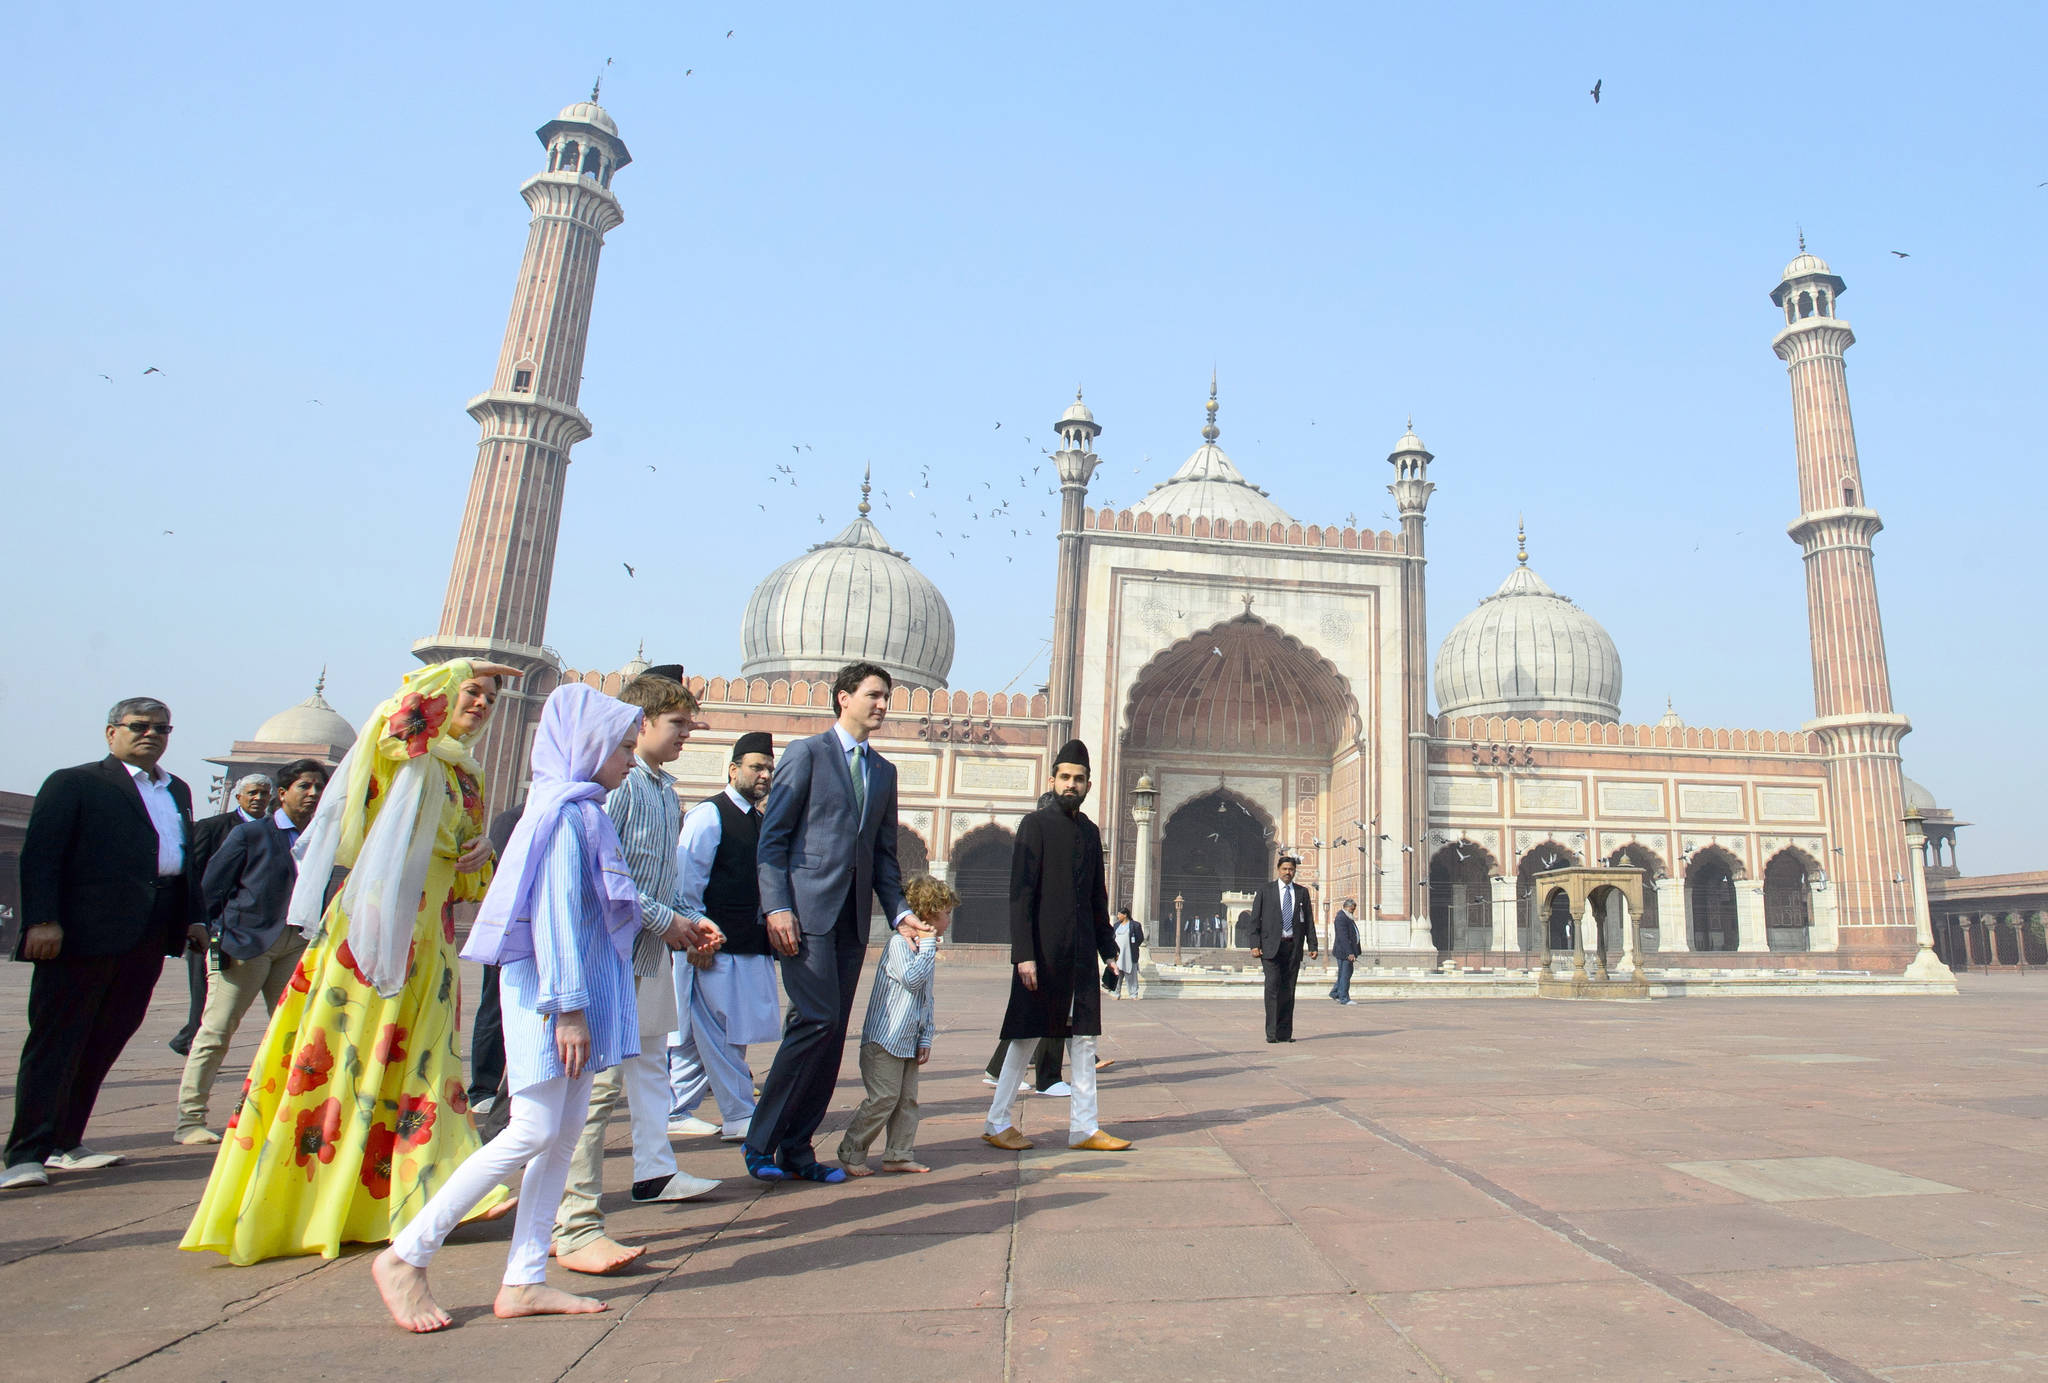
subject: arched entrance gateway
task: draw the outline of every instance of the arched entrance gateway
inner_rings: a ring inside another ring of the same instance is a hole
[[[1213,919],[1225,913],[1224,894],[1249,893],[1271,877],[1278,848],[1292,846],[1303,858],[1299,880],[1316,891],[1318,917],[1326,917],[1343,891],[1365,897],[1358,885],[1359,850],[1322,843],[1339,809],[1358,817],[1361,720],[1348,683],[1325,658],[1261,618],[1248,613],[1189,636],[1154,657],[1136,677],[1124,707],[1120,781],[1127,786],[1146,773],[1161,790],[1156,897],[1149,901],[1162,944],[1172,944],[1173,897],[1183,897],[1185,919]],[[1131,880],[1137,833],[1126,801],[1118,811],[1118,872]],[[1239,903],[1224,921],[1224,945],[1237,945]]]
[[[951,884],[962,900],[955,911],[950,937],[956,943],[1009,944],[1009,889],[1014,839],[1012,831],[987,823],[968,831],[952,846]]]

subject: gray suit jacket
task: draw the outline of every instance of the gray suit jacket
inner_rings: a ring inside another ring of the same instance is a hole
[[[852,777],[834,729],[823,734],[796,741],[778,760],[765,808],[757,850],[757,874],[762,912],[794,911],[802,931],[815,936],[830,933],[850,893],[864,929],[871,897],[879,902],[891,925],[904,910],[897,853],[897,776],[893,765],[868,746],[869,784],[864,819],[855,819]]]

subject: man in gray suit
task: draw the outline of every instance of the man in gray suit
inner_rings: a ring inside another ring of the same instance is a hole
[[[761,824],[756,856],[760,898],[772,949],[782,960],[783,984],[790,1003],[780,1047],[764,1082],[743,1149],[749,1175],[766,1182],[800,1178],[834,1185],[847,1179],[843,1169],[819,1164],[811,1141],[828,1108],[838,1075],[854,997],[865,957],[871,901],[877,901],[900,933],[914,940],[926,933],[903,902],[897,856],[897,776],[894,767],[868,746],[869,736],[885,721],[893,680],[885,669],[864,661],[840,669],[832,688],[838,718],[830,731],[794,742],[779,761]]]

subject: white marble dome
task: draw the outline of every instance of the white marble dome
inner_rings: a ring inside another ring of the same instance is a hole
[[[1802,249],[1801,253],[1787,264],[1781,278],[1788,281],[1800,277],[1811,275],[1832,276],[1833,272],[1827,262],[1819,257],[1806,252]]]
[[[742,620],[743,676],[828,681],[839,668],[854,661],[869,661],[886,668],[898,684],[928,688],[945,688],[955,648],[955,629],[949,607],[934,583],[889,544],[869,518],[865,484],[858,517],[833,539],[776,568],[753,592]]]
[[[1929,812],[1940,810],[1939,805],[1933,794],[1925,786],[1910,778],[1902,778],[1903,789],[1907,807],[1924,815]]]
[[[557,115],[557,120],[591,125],[615,137],[619,134],[616,123],[605,109],[593,101],[580,101],[566,107]]]
[[[1501,586],[1455,625],[1439,649],[1434,669],[1440,715],[1492,715],[1618,721],[1623,668],[1612,639],[1595,619],[1549,587],[1526,563],[1526,554]]]
[[[250,738],[252,742],[270,744],[298,744],[349,747],[355,743],[356,731],[323,699],[324,680],[307,699],[268,718]]]
[[[1172,517],[1205,517],[1216,520],[1285,525],[1294,522],[1293,517],[1268,497],[1267,492],[1248,481],[1217,443],[1216,416],[1218,405],[1213,382],[1201,444],[1171,478],[1153,487],[1140,502],[1132,506],[1133,512]]]

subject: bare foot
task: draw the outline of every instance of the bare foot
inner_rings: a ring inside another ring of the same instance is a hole
[[[500,1220],[516,1211],[518,1203],[518,1195],[514,1193],[492,1206],[478,1213],[474,1218],[482,1222],[490,1222]]]
[[[842,1167],[848,1178],[863,1178],[873,1174],[873,1169],[863,1164],[858,1165],[842,1162]]]
[[[609,1310],[608,1303],[598,1299],[573,1295],[541,1284],[509,1285],[502,1286],[493,1304],[494,1315],[505,1319],[548,1314],[586,1314]]]
[[[885,1161],[882,1165],[884,1171],[889,1173],[908,1174],[922,1174],[931,1172],[931,1167],[914,1160],[907,1161]]]
[[[387,1248],[372,1261],[371,1273],[384,1304],[400,1328],[417,1333],[428,1333],[448,1328],[453,1320],[438,1308],[429,1294],[425,1271],[408,1263]]]
[[[601,1237],[570,1253],[556,1253],[557,1260],[564,1268],[589,1275],[608,1275],[616,1272],[645,1253],[644,1247],[628,1247],[606,1237]]]

